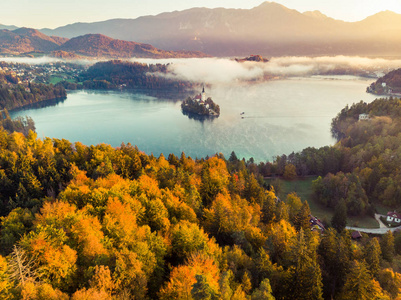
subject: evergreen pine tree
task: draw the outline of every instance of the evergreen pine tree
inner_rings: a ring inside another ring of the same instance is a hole
[[[338,203],[335,208],[334,214],[331,220],[331,223],[334,228],[340,233],[341,232],[345,229],[347,220],[347,209],[346,204],[344,199],[341,199]]]

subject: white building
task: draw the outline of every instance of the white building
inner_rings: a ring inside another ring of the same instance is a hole
[[[368,114],[364,113],[363,114],[359,114],[359,121],[364,120],[369,120],[370,118]]]
[[[206,101],[206,94],[204,89],[204,85],[203,88],[201,95],[201,99],[202,101]]]
[[[392,222],[399,224],[401,223],[401,215],[396,212],[389,212],[387,213],[387,217],[386,221],[391,223]]]

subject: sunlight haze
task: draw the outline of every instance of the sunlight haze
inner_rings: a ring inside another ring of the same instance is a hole
[[[194,7],[216,8],[216,7],[249,9],[259,5],[264,1],[256,0],[241,1],[237,0],[221,0],[217,1],[207,0],[192,1],[184,0],[167,1],[161,0],[140,1],[136,0],[116,0],[112,1],[94,0],[72,0],[67,2],[50,0],[16,0],[3,3],[0,13],[0,24],[30,27],[35,28],[53,28],[77,22],[92,22],[118,18],[136,18],[142,16],[187,9]],[[332,1],[310,0],[277,0],[277,2],[291,9],[295,9],[301,12],[314,10],[318,10],[330,17],[347,21],[358,21],[381,11],[388,10],[401,14],[401,4],[399,0],[378,1],[374,0],[344,0]]]

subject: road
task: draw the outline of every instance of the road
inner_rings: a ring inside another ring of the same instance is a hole
[[[364,228],[347,226],[346,229],[349,230],[353,230],[362,232],[366,233],[377,234],[384,234],[388,232],[388,231],[392,231],[393,232],[397,230],[401,230],[401,228],[400,227],[390,228],[386,227],[386,225],[380,220],[380,216],[384,216],[385,215],[375,214],[375,219],[378,221],[380,228]]]

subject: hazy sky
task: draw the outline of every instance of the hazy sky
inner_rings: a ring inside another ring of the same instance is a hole
[[[115,18],[134,18],[145,15],[154,15],[162,12],[187,9],[193,7],[205,7],[212,8],[216,7],[237,8],[251,8],[259,5],[265,1],[257,0],[137,0],[33,0],[16,0],[10,1],[2,0],[0,11],[0,24],[41,28],[46,27],[53,28],[76,22],[89,22],[105,20]],[[401,0],[283,0],[277,0],[276,2],[288,7],[302,12],[310,10],[318,10],[327,15],[334,18],[349,21],[361,20],[368,16],[384,10],[391,10],[401,14]]]

